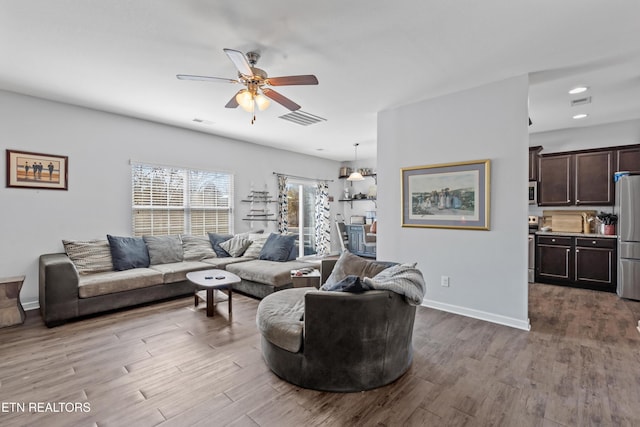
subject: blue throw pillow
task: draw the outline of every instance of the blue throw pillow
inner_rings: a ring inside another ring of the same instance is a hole
[[[121,271],[136,268],[145,268],[150,266],[150,260],[148,250],[143,238],[139,237],[122,237],[107,235],[111,253],[114,270]]]
[[[213,249],[217,256],[218,257],[222,258],[226,257],[230,257],[230,254],[221,247],[219,244],[231,239],[234,236],[226,234],[219,234],[210,232],[208,233],[210,242]]]
[[[361,281],[360,277],[356,275],[349,275],[344,278],[331,287],[324,290],[331,291],[337,291],[355,293],[359,293],[373,289],[371,286]]]
[[[284,235],[272,233],[267,239],[260,253],[259,258],[261,260],[267,260],[283,262],[288,261],[297,236],[295,235]]]

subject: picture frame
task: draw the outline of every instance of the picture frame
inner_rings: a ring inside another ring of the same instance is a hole
[[[61,190],[68,190],[68,157],[64,156],[22,151],[12,150],[6,149],[6,187]]]
[[[401,168],[402,227],[449,228],[453,229],[490,230],[490,159]]]

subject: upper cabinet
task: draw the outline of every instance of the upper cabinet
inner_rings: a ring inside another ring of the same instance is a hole
[[[613,161],[614,155],[614,151],[600,151],[594,152],[575,154],[575,205],[614,205]]]
[[[621,148],[616,151],[616,166],[615,171],[628,171],[632,173],[640,173],[640,146],[634,146],[627,148]]]
[[[543,147],[539,146],[529,147],[529,181],[538,181],[538,164],[539,154]]]
[[[538,179],[539,183],[538,202],[539,206],[561,206],[582,205],[601,206],[614,205],[615,191],[613,176],[616,171],[629,171],[633,173],[640,173],[640,145],[617,147],[542,155],[538,156]]]
[[[538,194],[538,204],[542,206],[565,206],[572,205],[574,200],[573,171],[573,155],[569,154],[561,154],[559,155],[548,155],[539,157],[539,172],[538,177],[539,181]]]

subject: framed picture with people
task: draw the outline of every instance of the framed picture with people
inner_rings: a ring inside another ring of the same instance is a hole
[[[7,163],[6,166],[6,186],[11,187],[64,190],[68,190],[68,156],[63,156],[12,150],[7,149],[6,154]]]
[[[402,227],[408,227],[454,228],[459,229],[482,230],[489,230],[490,176],[490,160],[470,161],[403,168],[401,192],[402,198]]]

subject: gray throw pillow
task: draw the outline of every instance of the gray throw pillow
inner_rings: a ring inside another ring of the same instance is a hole
[[[123,237],[107,235],[111,252],[114,270],[121,271],[136,268],[145,268],[149,266],[150,262],[147,247],[142,237]]]
[[[209,237],[205,236],[181,235],[183,254],[183,259],[186,261],[197,261],[208,258],[215,258],[217,255],[213,249]]]
[[[178,235],[169,235],[167,236],[144,236],[143,238],[148,250],[151,265],[155,265],[179,262],[183,261],[183,254],[182,243]]]
[[[79,274],[88,274],[113,270],[112,257],[108,240],[91,240],[85,241],[67,240],[63,240],[64,250],[75,266]]]
[[[240,257],[246,250],[250,246],[252,242],[248,237],[241,235],[237,235],[232,238],[224,242],[220,243],[220,247],[233,257]]]
[[[322,285],[321,290],[327,290],[333,288],[338,283],[350,275],[354,275],[361,278],[368,277],[373,277],[391,265],[390,263],[383,263],[363,258],[353,254],[348,251],[344,251],[336,263],[330,275],[327,279],[326,283]]]
[[[283,262],[288,261],[297,236],[295,235],[285,235],[272,233],[267,239],[260,253],[259,260],[265,260],[278,261]]]
[[[249,258],[256,259],[258,258],[265,243],[269,235],[257,234],[249,234],[248,237],[252,242],[250,246],[246,250],[242,256],[244,258]]]

